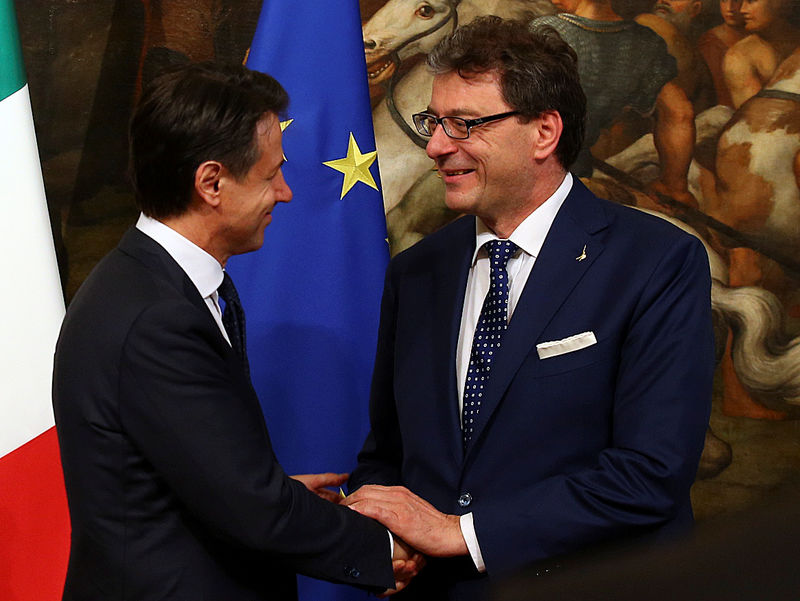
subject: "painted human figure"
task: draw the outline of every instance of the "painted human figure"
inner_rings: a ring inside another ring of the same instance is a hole
[[[714,84],[717,104],[733,107],[733,100],[725,82],[723,67],[724,56],[730,48],[745,37],[744,17],[741,12],[742,0],[719,0],[719,9],[723,22],[702,34],[697,42],[697,47],[708,67]]]
[[[800,40],[800,29],[792,21],[791,0],[743,0],[740,10],[743,18],[745,30],[748,35],[732,46],[725,56],[723,66],[725,81],[736,109],[746,101],[758,93],[775,72],[778,65],[792,53]]]
[[[696,28],[696,19],[701,13],[703,8],[703,4],[701,0],[657,0],[652,12],[667,21],[671,23],[685,36],[690,39],[694,37],[693,33]]]
[[[652,187],[686,204],[695,206],[696,202],[689,192],[686,179],[694,144],[694,112],[685,92],[674,80],[678,73],[674,60],[668,53],[664,42],[649,29],[616,13],[609,0],[578,0],[565,3],[562,8],[572,8],[571,13],[540,17],[533,23],[552,26],[573,48],[579,57],[578,68],[582,86],[587,96],[587,123],[586,140],[572,171],[580,176],[591,176],[591,156],[589,150],[604,130],[620,117],[627,106],[644,116],[654,112],[655,122],[653,132],[661,166],[661,177]]]
[[[713,86],[710,74],[695,43],[698,33],[698,20],[702,7],[700,0],[659,0],[652,12],[639,14],[635,18],[636,22],[651,29],[661,37],[667,45],[668,52],[675,58],[678,68],[677,84],[681,87],[692,102],[696,114],[713,105]]]

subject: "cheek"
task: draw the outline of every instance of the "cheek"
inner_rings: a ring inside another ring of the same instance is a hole
[[[260,191],[259,198],[259,204],[261,208],[271,202],[275,195],[274,187],[271,185],[267,185]]]

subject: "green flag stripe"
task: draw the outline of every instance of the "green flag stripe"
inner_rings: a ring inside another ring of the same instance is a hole
[[[13,0],[0,0],[0,101],[21,89],[25,85],[26,80],[14,9]]]

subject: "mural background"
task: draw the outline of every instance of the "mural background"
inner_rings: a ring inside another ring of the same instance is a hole
[[[655,86],[658,97],[654,114],[633,101],[613,100],[591,116],[598,125],[584,181],[602,196],[655,212],[689,228],[706,242],[712,266],[719,364],[710,429],[692,500],[699,519],[759,504],[782,484],[800,483],[800,264],[796,260],[800,246],[800,106],[794,94],[800,93],[800,32],[794,23],[798,5],[794,0],[746,0],[741,10],[737,0],[661,0],[656,4],[634,0],[611,4],[590,1],[657,32],[658,40],[633,49],[663,62],[666,49],[675,59],[677,77]],[[16,0],[16,5],[54,234],[58,250],[65,296],[69,300],[94,264],[112,248],[137,215],[126,178],[126,123],[142,85],[162,65],[184,60],[244,61],[260,10],[261,0]],[[391,246],[394,254],[455,217],[443,206],[443,188],[423,150],[398,124],[426,106],[431,82],[420,59],[442,36],[481,13],[526,18],[582,10],[574,0],[364,0],[361,4],[377,146]],[[696,123],[696,143],[670,145],[652,135],[659,121],[680,105],[667,92],[679,87]],[[590,98],[622,88],[632,74],[610,75],[613,52],[596,52],[595,81],[584,80]],[[657,183],[679,157],[693,158],[687,175],[691,196],[657,200],[653,191],[670,192]],[[583,36],[583,51],[600,48],[594,37]],[[656,82],[658,67],[643,80]],[[398,108],[397,122],[391,115],[390,104]],[[778,91],[753,97],[762,88]]]

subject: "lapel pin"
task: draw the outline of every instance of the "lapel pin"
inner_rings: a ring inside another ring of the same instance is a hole
[[[583,249],[580,255],[575,258],[575,260],[579,262],[582,261],[587,258],[586,249],[586,245],[584,245]]]

